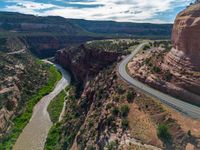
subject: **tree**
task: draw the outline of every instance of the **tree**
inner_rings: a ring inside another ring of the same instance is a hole
[[[127,105],[123,105],[122,107],[121,105],[120,112],[121,116],[123,117],[127,117],[127,116],[129,112],[129,106]]]
[[[155,66],[153,66],[152,71],[152,72],[159,73],[161,72],[161,69],[159,67]]]
[[[117,116],[119,112],[119,109],[116,107],[115,106],[112,110],[112,114],[113,116]]]
[[[129,91],[128,90],[127,96],[126,96],[129,103],[132,102],[133,99],[135,95],[133,92]]]

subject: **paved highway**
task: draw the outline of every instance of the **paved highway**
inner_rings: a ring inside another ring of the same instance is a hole
[[[144,92],[156,98],[162,102],[175,109],[191,117],[196,119],[200,119],[200,107],[195,106],[186,102],[182,101],[178,99],[163,93],[150,87],[147,85],[133,78],[127,73],[126,68],[127,63],[137,54],[146,43],[142,43],[128,56],[119,64],[118,69],[119,74],[122,79],[129,84]]]

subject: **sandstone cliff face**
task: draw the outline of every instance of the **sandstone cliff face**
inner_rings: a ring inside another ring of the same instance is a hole
[[[169,66],[180,70],[184,68],[187,69],[200,71],[200,36],[199,38],[200,32],[200,4],[196,4],[191,6],[180,13],[178,15],[175,21],[174,27],[173,28],[172,39],[173,47],[172,49],[166,57],[165,61]]]
[[[79,80],[80,81],[84,81],[91,77],[92,77],[98,73],[102,69],[116,61],[121,54],[122,53],[116,52],[103,51],[98,49],[93,49],[87,48],[83,45],[82,45],[77,48],[74,48],[70,50],[66,50],[66,49],[58,51],[56,55],[56,62],[60,64],[68,70],[70,70],[73,75],[74,75],[75,79]]]
[[[165,60],[164,58],[163,68],[166,69],[170,70],[173,75],[177,78],[176,82],[174,84],[189,91],[199,95],[200,93],[200,36],[199,38],[200,32],[200,4],[198,3],[196,4],[191,6],[179,13],[175,21],[174,27],[173,28],[172,39],[173,47],[170,52],[166,55]],[[199,102],[198,99],[196,102],[200,103]]]

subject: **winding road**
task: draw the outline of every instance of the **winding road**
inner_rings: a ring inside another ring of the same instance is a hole
[[[49,94],[45,96],[38,102],[34,108],[32,117],[31,118],[29,122],[17,140],[13,148],[13,150],[43,150],[44,146],[47,136],[48,132],[52,125],[47,109],[49,104],[53,98],[57,95],[64,89],[69,85],[70,81],[70,76],[61,66],[57,65],[55,65],[57,69],[61,71],[62,74],[62,78],[57,84],[53,91]],[[46,61],[44,62],[51,63],[47,61]]]
[[[126,66],[129,61],[140,51],[142,47],[148,43],[142,43],[128,56],[119,64],[118,69],[119,74],[121,78],[122,79],[130,85],[135,87],[141,91],[146,93],[156,98],[162,102],[175,109],[191,117],[196,119],[200,119],[200,107],[195,106],[186,102],[180,100],[169,95],[163,93],[159,91],[154,89],[147,85],[133,78],[127,73]]]

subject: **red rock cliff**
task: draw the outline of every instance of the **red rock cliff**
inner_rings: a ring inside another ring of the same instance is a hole
[[[185,67],[188,69],[195,70],[199,71],[200,69],[200,4],[196,4],[189,7],[181,12],[180,12],[176,18],[173,29],[172,38],[173,47],[172,49],[166,57],[166,61],[171,67],[181,69]]]
[[[102,51],[104,50],[86,48],[84,45],[79,46],[79,47],[71,49],[72,50],[66,49],[62,50],[57,52],[56,57],[56,62],[60,64],[72,73],[76,79],[80,81],[84,81],[91,77],[92,77],[95,75],[104,68],[113,63],[117,61],[119,55],[120,57],[121,53],[116,52]]]

